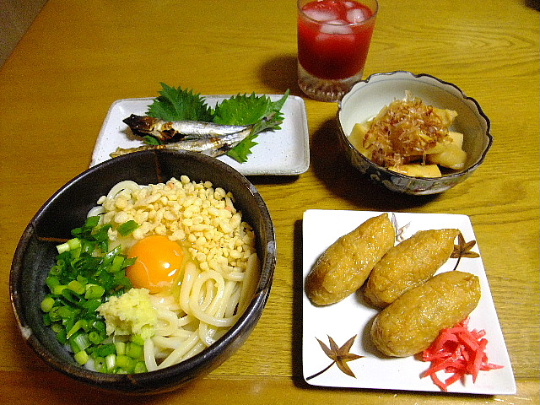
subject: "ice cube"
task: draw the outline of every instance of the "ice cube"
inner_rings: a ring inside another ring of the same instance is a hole
[[[350,9],[357,8],[358,4],[354,1],[344,1],[343,4],[344,5],[346,9]]]
[[[351,23],[358,23],[367,20],[369,17],[365,11],[363,9],[359,8],[355,8],[347,11],[347,20]]]
[[[316,42],[320,42],[335,41],[336,39],[336,33],[330,32],[332,33],[324,33],[320,32],[316,35],[315,40]],[[355,42],[355,35],[353,34],[347,34],[339,33],[339,39],[341,46],[349,46]]]
[[[327,21],[334,20],[338,18],[339,18],[338,13],[332,10],[310,9],[305,9],[304,12],[307,16],[313,20],[318,21]]]
[[[347,21],[343,20],[334,20],[326,24],[322,25],[320,32],[324,34],[336,34],[345,35],[353,33],[353,29],[349,26]]]

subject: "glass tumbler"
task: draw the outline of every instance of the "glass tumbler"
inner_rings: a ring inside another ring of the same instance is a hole
[[[301,89],[307,96],[316,100],[332,102],[338,102],[362,77],[369,49],[378,11],[378,0],[298,0],[298,82]]]

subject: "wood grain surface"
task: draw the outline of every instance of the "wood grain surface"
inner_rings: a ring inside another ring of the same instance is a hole
[[[0,72],[0,284],[0,402],[12,404],[102,404],[127,402],[155,404],[296,403],[327,404],[536,404],[540,403],[539,274],[539,13],[521,0],[444,0],[428,3],[418,0],[380,0],[381,7],[365,74],[402,70],[431,74],[460,86],[470,96],[478,100],[491,120],[495,144],[483,166],[462,184],[439,196],[414,197],[395,194],[372,184],[346,162],[338,146],[336,122],[337,104],[306,100],[310,126],[311,167],[307,173],[291,178],[251,178],[269,206],[277,230],[278,262],[272,294],[259,325],[241,350],[207,377],[180,391],[152,397],[121,397],[82,386],[49,368],[23,343],[15,324],[8,292],[11,261],[20,236],[35,212],[58,188],[88,167],[94,145],[107,111],[116,99],[155,96],[162,83],[194,89],[201,94],[282,93],[291,88],[292,94],[302,96],[296,82],[296,13],[294,0],[199,1],[79,0],[49,0]],[[465,214],[471,216],[517,381],[518,394],[506,396],[440,395],[409,392],[312,388],[302,382],[301,357],[301,221],[304,210],[313,208]]]

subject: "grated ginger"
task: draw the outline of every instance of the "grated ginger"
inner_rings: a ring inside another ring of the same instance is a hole
[[[157,323],[157,311],[152,304],[150,296],[149,290],[142,288],[132,288],[127,292],[117,297],[112,297],[98,308],[98,312],[105,318],[107,335],[140,335],[145,339],[149,338],[154,335],[155,330]]]

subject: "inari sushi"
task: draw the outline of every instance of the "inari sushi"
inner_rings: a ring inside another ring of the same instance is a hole
[[[308,297],[314,305],[324,306],[336,303],[358,290],[365,282],[374,266],[395,243],[396,235],[396,230],[388,214],[381,214],[366,221],[351,232],[341,237],[328,248],[319,258],[306,278],[305,288]]]
[[[386,355],[396,357],[405,357],[413,355],[427,349],[438,336],[441,330],[451,327],[465,320],[476,307],[481,297],[480,283],[478,277],[470,273],[457,271],[450,271],[435,276],[425,283],[406,292],[377,315],[370,330],[372,341],[379,350]]]
[[[406,291],[423,283],[432,277],[439,268],[448,260],[454,249],[454,241],[460,231],[456,229],[434,229],[420,231],[390,249],[373,269],[365,286],[364,295],[368,302],[374,306],[384,308]]]

